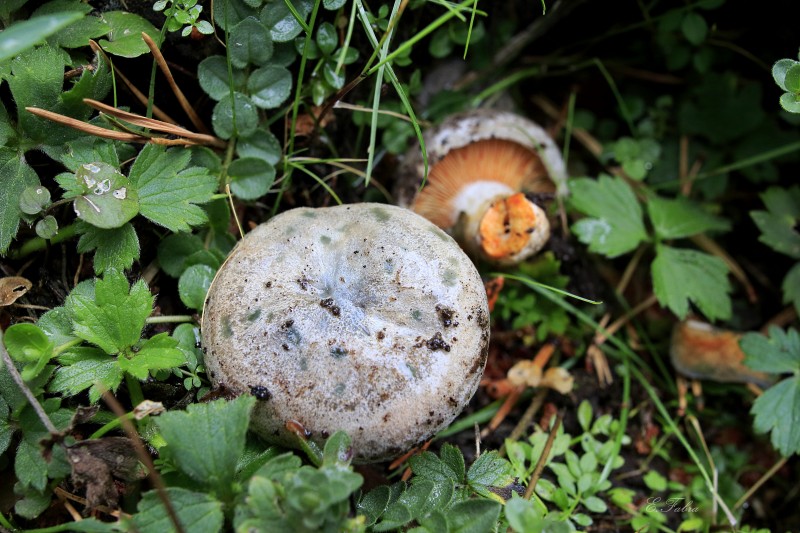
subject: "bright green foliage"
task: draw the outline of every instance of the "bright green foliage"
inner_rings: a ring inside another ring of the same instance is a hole
[[[198,167],[186,168],[192,153],[182,149],[168,149],[150,144],[142,150],[130,170],[129,179],[133,187],[137,188],[141,214],[153,222],[174,231],[189,231],[192,226],[200,225],[208,221],[205,213],[197,204],[207,203],[218,186],[216,177],[209,174],[206,169]]]
[[[788,189],[772,187],[760,195],[768,211],[751,211],[751,216],[761,232],[759,240],[773,249],[794,259],[800,259],[800,233],[797,229],[797,225],[800,220],[800,186],[794,186]],[[785,277],[782,286],[784,303],[793,302],[796,309],[800,310],[800,264],[796,264]]]
[[[276,172],[274,167],[269,163],[263,159],[254,157],[242,157],[232,162],[227,170],[231,180],[231,191],[238,197],[244,200],[254,200],[264,195],[268,192],[274,181]]]
[[[5,333],[3,340],[9,353],[13,359],[25,365],[21,373],[24,380],[30,380],[38,375],[53,355],[54,345],[43,331],[35,325],[22,323],[10,326]]]
[[[182,29],[182,36],[187,37],[191,32],[194,27],[200,34],[213,34],[213,27],[209,22],[198,19],[204,7],[197,4],[197,0],[158,0],[153,5],[153,11],[162,11],[166,18],[166,26],[169,32],[174,32]]]
[[[0,61],[3,61],[39,43],[51,35],[81,18],[81,13],[73,12],[65,12],[31,18],[30,20],[20,22],[5,30],[0,35]]]
[[[571,195],[570,201],[574,207],[588,216],[574,224],[572,228],[582,243],[589,244],[589,250],[611,257],[615,257],[635,249],[647,236],[643,222],[641,208],[631,188],[621,179],[603,175],[597,180],[582,178],[570,181]]]
[[[773,79],[778,86],[785,91],[781,96],[779,101],[782,108],[788,112],[793,113],[800,113],[800,61],[796,61],[787,58],[777,61],[773,66],[772,71]]]
[[[83,253],[95,252],[93,262],[95,273],[99,275],[110,269],[122,271],[129,269],[135,260],[139,260],[140,250],[138,237],[131,223],[127,223],[118,228],[102,229],[86,224],[79,229],[81,236],[78,242],[77,251]]]
[[[216,533],[222,530],[224,518],[222,503],[210,495],[176,487],[169,487],[165,491],[184,530],[199,533]],[[144,493],[137,506],[138,512],[129,520],[139,533],[162,533],[166,531],[174,531],[174,526],[157,492],[155,490]]]
[[[753,403],[751,413],[755,416],[754,427],[758,433],[770,432],[772,445],[784,456],[800,453],[800,334],[794,329],[785,331],[774,326],[769,329],[769,337],[754,333],[745,334],[741,342],[741,346],[746,355],[745,364],[756,370],[776,374],[792,374],[771,387]]]
[[[647,175],[649,171],[659,160],[661,152],[661,145],[652,139],[644,139],[638,140],[628,137],[623,137],[616,141],[612,146],[614,158],[622,164],[623,171],[632,179],[639,181],[643,180]]]
[[[694,303],[705,316],[712,320],[730,318],[732,310],[728,293],[732,290],[727,278],[728,267],[721,259],[699,251],[675,248],[659,244],[656,248],[656,257],[651,266],[654,292],[660,303],[671,310],[681,319],[686,317],[689,311],[689,302]]]
[[[215,133],[223,139],[229,139],[234,136],[247,136],[254,132],[258,125],[258,115],[253,101],[243,93],[235,92],[232,98],[229,93],[222,96],[214,108],[212,115],[212,123]]]
[[[138,281],[130,288],[123,274],[116,271],[108,271],[104,278],[95,281],[94,299],[83,295],[71,295],[71,304],[75,318],[74,330],[77,335],[87,341],[98,346],[109,354],[116,354],[130,348],[139,341],[146,319],[152,311],[154,299],[144,281]]]
[[[300,465],[299,458],[291,454],[280,455],[270,460],[250,479],[243,505],[238,510],[234,523],[236,531],[295,531],[300,532],[323,531],[347,531],[355,529],[359,519],[348,518],[350,506],[348,500],[363,482],[362,477],[351,470],[350,463],[351,454],[349,437],[343,433],[336,433],[328,439],[324,449],[322,465],[318,468]]]
[[[726,220],[706,212],[697,205],[683,198],[669,199],[654,197],[647,202],[648,213],[657,237],[663,240],[684,238],[710,231],[726,231],[730,229],[730,223]]]
[[[231,484],[234,478],[238,459],[244,450],[246,433],[251,411],[255,403],[255,398],[251,396],[242,396],[233,401],[219,400],[207,403],[190,405],[185,412],[176,411],[165,413],[157,419],[157,425],[168,446],[161,451],[168,454],[179,470],[206,489],[226,496],[232,489]]]
[[[133,218],[139,211],[139,202],[137,190],[132,187],[130,181],[113,166],[97,162],[82,165],[74,175],[80,192],[74,202],[74,209],[77,216],[88,223],[96,227],[105,229],[118,228]]]
[[[7,250],[17,232],[22,214],[19,205],[19,199],[25,189],[29,187],[40,187],[38,177],[30,167],[17,156],[4,162],[0,161],[0,181],[2,185],[0,189],[0,254],[4,254]]]
[[[230,57],[231,63],[238,68],[245,68],[248,64],[265,65],[273,55],[273,42],[268,29],[256,18],[248,17],[232,28],[229,35]]]
[[[270,109],[278,107],[290,96],[293,82],[291,73],[284,67],[277,65],[267,65],[253,71],[248,79],[247,88],[254,104],[259,107],[265,109]]]
[[[178,288],[181,301],[188,307],[193,309],[202,310],[206,295],[216,272],[214,268],[204,264],[196,264],[188,267],[180,277]]]
[[[107,39],[97,41],[107,53],[129,58],[136,57],[149,53],[149,48],[140,35],[144,32],[158,44],[160,40],[159,32],[150,22],[138,15],[132,13],[120,11],[110,11],[102,14],[102,19],[110,28]]]

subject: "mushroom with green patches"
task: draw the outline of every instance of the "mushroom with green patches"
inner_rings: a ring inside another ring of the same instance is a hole
[[[452,235],[472,255],[493,263],[504,265],[516,264],[541,250],[550,237],[550,224],[544,210],[530,199],[529,195],[554,194],[564,196],[568,192],[565,166],[559,150],[545,131],[531,120],[509,112],[482,109],[470,111],[451,117],[424,135],[430,169],[424,187],[420,188],[423,183],[424,166],[421,152],[417,146],[406,157],[395,183],[394,193],[398,203],[427,218]]]
[[[489,336],[489,311],[484,288],[477,270],[455,241],[432,223],[404,208],[367,203],[315,209],[292,209],[255,228],[237,245],[211,284],[204,308],[202,330],[206,367],[213,383],[237,394],[253,394],[260,399],[254,411],[252,429],[268,440],[293,447],[298,441],[287,425],[306,428],[312,440],[320,441],[339,429],[351,435],[356,461],[379,461],[396,456],[446,427],[469,401],[478,386],[487,356]]]

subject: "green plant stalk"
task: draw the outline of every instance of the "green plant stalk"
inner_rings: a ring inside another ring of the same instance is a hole
[[[8,520],[3,513],[0,513],[0,526],[2,526],[8,530],[11,531],[15,531],[17,528],[14,527]]]
[[[639,138],[626,104],[622,97],[614,80],[602,62],[599,58],[594,58],[593,62],[598,68],[608,84],[614,95],[620,107],[620,110],[634,138]]]
[[[292,108],[292,115],[286,153],[290,155],[294,153],[295,132],[302,92],[307,59],[307,52],[310,48],[313,37],[312,33],[320,6],[321,0],[316,0],[312,10],[310,22],[306,34],[303,51],[299,67],[295,92],[295,96]],[[277,212],[284,192],[290,185],[294,165],[289,163],[288,158],[284,157],[284,170],[285,176],[278,191],[275,202],[272,209],[271,215],[274,216]]]
[[[800,142],[793,142],[772,150],[769,150],[730,164],[706,172],[702,172],[695,176],[694,181],[703,179],[748,167],[800,150]]]
[[[364,75],[371,75],[375,73],[379,67],[392,61],[399,56],[405,53],[415,44],[440,27],[454,17],[453,10],[442,15],[415,35],[403,43],[393,52],[389,54],[378,63],[370,68]],[[465,0],[456,7],[463,8],[474,5],[479,0]]]
[[[348,28],[346,33],[344,42],[340,50],[339,57],[336,64],[335,73],[338,74],[342,67],[351,39],[356,17],[356,2],[351,2],[351,12],[348,24]]]
[[[421,149],[424,169],[423,176],[423,181],[420,187],[423,187],[427,178],[429,164],[424,139],[417,119],[410,101],[407,95],[399,82],[399,80],[391,66],[387,64],[386,72],[404,107],[410,118]],[[356,0],[358,3],[359,16],[365,29],[368,38],[373,47],[378,47],[378,40],[370,24],[366,13],[360,0]]]
[[[289,10],[293,16],[307,34],[311,33],[311,29],[308,24],[307,24],[296,10],[291,1],[292,0],[284,0],[285,5]]]
[[[474,24],[475,17],[477,10],[478,0],[476,0],[473,5],[468,29],[467,37],[464,49],[463,59],[466,60],[470,41],[471,41],[471,36]]]
[[[155,88],[157,68],[157,62],[155,58],[153,58],[150,81],[148,99],[146,110],[146,118],[152,118],[153,107],[155,95]],[[159,48],[165,40],[165,36],[167,32],[167,26],[165,22],[162,26],[159,40],[157,44]]]
[[[368,158],[364,185],[368,188],[373,168],[377,138],[378,121],[379,115],[377,112],[380,108],[381,90],[384,76],[385,66],[381,66],[378,70],[375,79],[375,87],[373,93],[373,99],[371,120],[370,127],[370,138],[368,152]],[[394,25],[391,26],[382,39],[383,41],[380,51],[380,56],[381,60],[385,59],[387,55],[393,32]],[[396,17],[399,6],[402,0],[395,0],[391,15],[392,19]]]
[[[10,258],[15,259],[20,259],[46,248],[48,244],[57,244],[73,237],[77,234],[77,223],[73,223],[60,229],[57,234],[48,240],[39,237],[35,237],[27,241],[16,251],[9,254]]]
[[[288,162],[292,167],[297,169],[313,178],[316,181],[326,190],[337,203],[338,205],[342,205],[342,201],[329,185],[321,178],[303,166],[297,164],[293,162]]]
[[[119,427],[122,424],[121,417],[119,417],[112,420],[104,425],[89,436],[88,439],[90,440],[99,438],[111,431]],[[135,416],[133,412],[129,412],[124,415],[124,418],[131,420]]]
[[[537,65],[517,72],[493,84],[482,91],[477,95],[473,97],[471,102],[472,106],[477,107],[487,98],[493,94],[517,83],[523,79],[541,74],[541,70]]]
[[[565,134],[562,155],[565,167],[568,166],[570,151],[570,144],[572,136],[574,117],[574,113],[576,98],[576,92],[572,91],[569,98],[566,123],[565,124]]]
[[[137,379],[131,375],[125,372],[125,381],[128,388],[131,403],[134,407],[138,405],[144,401],[144,397],[141,385]],[[119,357],[126,357],[122,353]]]

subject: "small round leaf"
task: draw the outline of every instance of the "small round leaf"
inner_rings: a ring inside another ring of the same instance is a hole
[[[681,28],[684,35],[689,42],[694,45],[700,45],[705,41],[708,31],[708,26],[704,17],[696,12],[688,12],[684,17],[682,21]]]
[[[244,68],[249,64],[262,65],[269,60],[273,52],[273,43],[268,29],[257,19],[253,17],[248,17],[237,24],[230,32],[228,47],[232,64],[237,67]]]
[[[786,73],[790,68],[799,63],[790,59],[781,59],[774,64],[772,68],[772,73],[775,83],[784,90],[788,90],[785,85],[784,81],[785,79]]]
[[[232,162],[229,166],[228,173],[231,178],[231,191],[238,197],[244,200],[254,200],[266,194],[274,181],[275,175],[275,170],[273,166],[263,159],[253,158],[242,158]]]
[[[139,213],[138,193],[132,186],[129,180],[114,167],[105,163],[96,162],[81,165],[75,173],[77,185],[81,192],[74,200],[74,209],[78,217],[94,226],[106,229],[120,227]]]
[[[282,151],[281,144],[272,132],[263,128],[259,128],[252,134],[239,140],[236,147],[238,155],[243,158],[252,157],[262,159],[274,166],[279,162],[282,156]]]
[[[336,64],[329,61],[323,65],[323,75],[326,81],[335,89],[340,89],[344,86],[345,79],[343,68],[336,72]]]
[[[338,44],[338,37],[334,26],[328,22],[323,22],[317,30],[316,40],[317,44],[324,55],[330,55],[336,48]]]
[[[52,344],[43,330],[37,326],[32,324],[21,323],[10,326],[6,331],[3,338],[6,348],[8,352],[14,360],[21,362],[37,362],[41,356],[52,350]]]
[[[261,20],[264,25],[270,29],[271,35],[274,41],[279,42],[287,42],[299,35],[303,28],[284,2],[274,2],[266,5],[261,13]],[[308,0],[292,0],[293,6],[305,22],[312,9],[312,3]]]
[[[51,196],[50,195],[49,190],[42,186],[33,186],[25,188],[19,197],[19,207],[22,212],[29,215],[36,215],[45,209],[50,203]]]
[[[37,222],[35,226],[36,235],[43,239],[52,239],[58,232],[58,224],[55,218],[51,215],[48,215]]]
[[[786,91],[793,93],[800,93],[800,63],[796,62],[795,64],[788,68],[785,74],[784,81],[784,86]]]
[[[142,32],[147,33],[157,44],[160,39],[159,31],[148,21],[139,15],[122,11],[110,11],[102,14],[102,19],[110,28],[107,40],[103,39],[98,42],[107,53],[129,58],[137,57],[151,51],[141,37]]]
[[[792,113],[800,113],[800,95],[787,92],[783,94],[780,98],[780,104],[785,111]]]
[[[215,107],[212,114],[212,125],[216,134],[223,139],[229,139],[236,133],[241,136],[246,136],[252,133],[256,128],[258,124],[258,115],[255,107],[250,99],[246,95],[236,92],[232,100],[229,94],[222,97]]]
[[[269,65],[255,70],[250,76],[248,83],[248,90],[252,97],[254,103],[258,106],[265,109],[269,109],[278,107],[290,96],[292,87],[292,77],[290,72],[286,68],[274,65]]]
[[[215,274],[215,270],[207,265],[201,264],[196,264],[187,268],[180,277],[178,284],[179,295],[181,300],[188,308],[201,310],[205,299],[206,294]]]
[[[323,0],[323,7],[328,10],[336,10],[342,7],[346,2],[346,0]]]
[[[225,57],[219,55],[216,55],[205,58],[198,66],[198,76],[199,84],[208,95],[213,99],[217,101],[230,94],[230,86],[227,65]],[[233,69],[233,85],[235,90],[244,87],[245,83],[245,77],[243,72],[237,69]]]

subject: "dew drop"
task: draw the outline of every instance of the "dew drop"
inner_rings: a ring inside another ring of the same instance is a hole
[[[103,179],[92,192],[96,195],[101,195],[109,191],[111,187],[111,183],[109,179]]]
[[[123,200],[126,198],[126,189],[127,188],[123,187],[122,188],[115,190],[112,194],[116,199]]]
[[[93,164],[84,164],[83,167],[85,169],[92,173],[96,173],[100,172],[100,168],[97,166]]]

